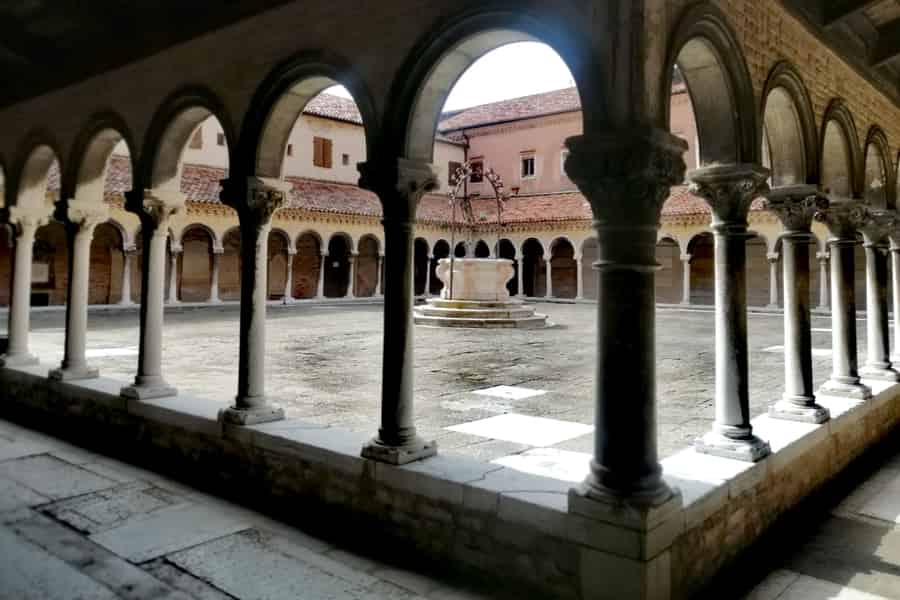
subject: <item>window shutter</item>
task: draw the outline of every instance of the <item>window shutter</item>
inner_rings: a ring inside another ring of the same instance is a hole
[[[323,168],[332,168],[332,140],[327,138],[323,140]]]
[[[314,151],[313,160],[314,166],[322,167],[322,138],[314,137],[313,139],[314,147]]]

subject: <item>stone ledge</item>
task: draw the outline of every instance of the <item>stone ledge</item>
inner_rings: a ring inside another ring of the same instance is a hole
[[[362,459],[360,449],[370,436],[295,419],[246,427],[223,425],[216,418],[222,403],[186,395],[143,402],[127,401],[118,396],[121,383],[106,378],[65,382],[47,380],[47,368],[41,365],[0,370],[0,410],[22,407],[35,414],[65,419],[67,431],[77,433],[80,428],[109,431],[109,439],[133,441],[140,452],[162,456],[174,450],[183,463],[169,468],[192,469],[225,480],[247,480],[265,501],[296,497],[308,510],[316,505],[340,512],[370,533],[393,535],[433,561],[490,579],[572,599],[589,593],[600,598],[684,598],[699,589],[716,570],[735,557],[779,515],[830,478],[900,421],[900,386],[871,381],[876,396],[866,403],[824,396],[819,401],[832,411],[833,419],[821,425],[771,419],[767,414],[752,420],[757,433],[772,444],[773,455],[755,464],[684,451],[663,461],[665,479],[681,491],[683,505],[645,532],[630,522],[607,522],[569,511],[567,498],[571,484],[447,453],[398,467]],[[613,574],[616,584],[594,588],[596,576],[584,569]],[[648,576],[667,580],[660,583],[647,581]]]

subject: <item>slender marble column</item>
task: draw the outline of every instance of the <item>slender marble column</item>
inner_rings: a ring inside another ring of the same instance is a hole
[[[683,278],[682,287],[682,296],[681,305],[691,305],[691,264],[692,254],[683,254],[679,257],[682,263],[682,274]]]
[[[545,298],[553,298],[552,273],[552,256],[547,259],[545,263],[546,269],[546,283]]]
[[[898,356],[900,356],[900,232],[891,232],[890,239],[891,268],[892,284],[893,320],[894,326],[894,345],[893,343],[894,355],[892,358],[892,363],[899,363]]]
[[[292,251],[289,247],[286,258],[286,271],[285,286],[283,296],[283,304],[289,304],[294,303],[295,299],[292,294],[293,290],[293,262],[296,255],[296,251]]]
[[[633,130],[593,133],[566,139],[569,152],[564,169],[591,205],[597,237],[597,296],[596,361],[593,390],[595,405],[594,451],[588,476],[583,483],[569,494],[569,512],[592,514],[592,508],[612,504],[629,515],[645,514],[646,508],[680,502],[680,497],[662,480],[657,447],[655,325],[655,300],[656,244],[660,211],[671,186],[683,181],[685,141],[662,130]],[[633,512],[621,504],[637,505],[642,508]],[[607,507],[594,509],[612,515]]]
[[[770,453],[770,445],[753,434],[749,412],[746,271],[747,216],[751,202],[767,189],[768,170],[752,164],[710,166],[692,171],[689,175],[692,193],[704,198],[711,207],[715,257],[715,383],[715,420],[712,431],[696,441],[695,449],[700,452],[746,461],[758,461]]]
[[[784,303],[784,331],[785,389],[781,400],[771,406],[769,411],[770,417],[819,424],[831,418],[828,410],[816,404],[813,391],[812,348],[811,338],[809,296],[809,247],[814,241],[809,227],[816,212],[827,207],[827,199],[817,196],[816,187],[811,185],[798,185],[775,188],[768,193],[767,208],[777,215],[785,228],[782,238],[782,268]]]
[[[887,305],[887,257],[885,251],[888,240],[888,234],[897,227],[897,218],[893,211],[870,209],[870,223],[862,229],[866,260],[866,280],[867,361],[859,374],[864,378],[893,382],[900,381],[900,374],[891,364],[889,342],[890,338]]]
[[[38,358],[29,352],[30,309],[32,278],[33,247],[37,229],[48,222],[53,207],[29,207],[11,206],[9,210],[9,221],[14,227],[16,237],[14,255],[14,264],[11,300],[8,315],[8,344],[6,352],[0,359],[0,366],[20,366],[38,364]]]
[[[383,296],[383,278],[384,258],[384,254],[379,254],[377,258],[377,293],[379,296]]]
[[[433,263],[433,255],[429,254],[427,258],[427,262],[424,296],[429,298],[431,295],[430,291],[431,281],[431,274]]]
[[[841,396],[864,400],[872,397],[871,389],[860,382],[857,353],[854,250],[856,243],[856,230],[864,226],[868,218],[868,213],[862,205],[846,202],[839,203],[833,202],[828,209],[818,212],[817,217],[827,225],[831,236],[828,241],[831,269],[832,371],[830,378],[819,390],[820,395]]]
[[[362,448],[362,457],[394,464],[401,464],[435,455],[437,448],[435,442],[424,440],[417,434],[413,418],[414,402],[413,370],[414,362],[413,319],[414,228],[416,209],[421,196],[437,187],[437,178],[432,165],[398,158],[395,163],[363,163],[359,166],[361,173],[360,186],[377,194],[384,208],[385,257],[383,358],[382,371],[381,423],[376,436]]]
[[[819,309],[825,310],[829,309],[830,304],[829,279],[829,252],[819,252],[815,255],[819,263]]]
[[[98,370],[89,366],[86,359],[86,339],[87,331],[91,244],[96,227],[108,219],[108,206],[102,203],[93,204],[73,199],[67,202],[67,235],[69,247],[69,282],[67,295],[64,357],[59,368],[49,372],[49,378],[56,380],[75,380],[95,378],[99,374]]]
[[[214,246],[212,250],[212,261],[210,282],[209,303],[220,303],[221,301],[219,291],[219,278],[221,257],[224,253],[224,248],[221,246]]]
[[[323,252],[320,256],[320,268],[318,276],[317,291],[316,297],[320,299],[324,298],[324,281],[326,265],[326,260],[328,256],[328,252]]]
[[[582,270],[583,266],[582,257],[583,256],[579,255],[576,258],[577,278],[576,282],[577,288],[576,296],[576,300],[580,300],[583,299],[583,274]]]
[[[251,425],[284,419],[284,410],[269,403],[265,389],[266,316],[268,293],[268,241],[272,216],[283,204],[291,186],[280,180],[253,177],[245,180],[228,180],[223,184],[222,201],[236,209],[239,217],[241,236],[241,299],[240,342],[238,372],[238,387],[234,405],[219,412],[219,419],[224,423],[238,425]]]
[[[522,279],[523,275],[522,268],[522,264],[523,264],[521,259],[516,259],[517,270],[516,271],[516,290],[515,295],[517,298],[521,298],[524,296],[523,291]]]
[[[778,263],[779,255],[776,251],[772,253],[767,253],[767,260],[769,264],[769,273],[770,279],[769,283],[770,287],[770,295],[768,307],[771,308],[778,308],[779,304],[778,287]]]
[[[349,276],[348,274],[349,281],[348,283],[346,297],[351,299],[355,298],[356,270],[356,264],[358,256],[358,252],[351,252],[348,258],[349,266]]]
[[[162,334],[164,315],[165,267],[169,223],[172,216],[184,209],[185,195],[176,189],[166,188],[126,193],[128,210],[138,214],[141,220],[141,228],[144,242],[140,318],[140,343],[137,373],[134,384],[121,389],[121,395],[127,399],[143,400],[177,395],[177,390],[166,383],[162,375],[161,361],[162,353]]]
[[[136,255],[136,247],[132,245],[123,248],[123,266],[121,286],[121,296],[118,305],[123,306],[133,306],[131,287],[131,271],[133,256]]]
[[[178,256],[182,253],[183,247],[179,244],[177,244],[173,241],[170,245],[170,258],[169,280],[168,297],[166,303],[172,305],[180,303],[178,296]]]

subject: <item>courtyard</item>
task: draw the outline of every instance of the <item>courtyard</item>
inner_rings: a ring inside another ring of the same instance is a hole
[[[415,345],[416,424],[423,437],[437,440],[441,452],[454,452],[485,461],[501,461],[539,474],[581,480],[592,447],[594,334],[596,327],[596,305],[537,303],[537,311],[549,315],[553,326],[545,330],[495,331],[416,327]],[[268,310],[267,388],[273,402],[285,408],[287,416],[355,431],[375,433],[379,415],[383,320],[381,304],[297,304]],[[690,445],[695,438],[709,430],[714,416],[714,326],[711,311],[659,308],[657,323],[657,373],[660,458],[667,457]],[[238,306],[226,305],[191,309],[188,305],[166,314],[163,338],[163,374],[182,393],[230,403],[237,385]],[[104,376],[130,383],[135,373],[138,344],[137,312],[133,311],[100,311],[91,314],[87,358]],[[780,313],[749,314],[751,416],[762,414],[781,394],[783,382],[783,322]],[[64,311],[36,311],[32,317],[32,349],[48,367],[58,366],[64,345]],[[830,318],[814,316],[812,324],[814,372],[817,387],[830,374]],[[860,364],[865,360],[865,321],[858,320]]]

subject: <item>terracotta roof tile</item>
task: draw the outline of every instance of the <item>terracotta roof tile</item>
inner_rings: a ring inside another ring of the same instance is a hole
[[[292,188],[290,198],[287,204],[288,208],[300,208],[313,211],[369,216],[381,216],[382,212],[380,202],[375,194],[352,184],[338,183],[298,177],[288,177],[284,179],[292,184]]]
[[[306,104],[303,112],[307,114],[339,120],[359,125],[363,124],[361,113],[353,100],[326,93],[321,93]]]
[[[575,87],[563,89],[485,104],[472,107],[451,113],[439,122],[438,130],[442,132],[446,132],[499,122],[504,122],[564,112],[576,111],[580,110],[580,99]]]

